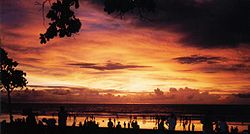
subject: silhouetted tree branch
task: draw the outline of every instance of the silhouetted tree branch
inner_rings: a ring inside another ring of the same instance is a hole
[[[45,43],[44,44],[51,39],[52,39],[58,35],[59,35],[61,38],[66,36],[71,38],[72,34],[78,33],[81,27],[81,23],[79,19],[75,17],[74,13],[71,9],[71,8],[73,5],[75,9],[79,8],[79,1],[77,0],[57,0],[57,2],[52,3],[51,8],[48,13],[47,12],[46,18],[50,19],[49,27],[48,27],[46,32],[44,34],[40,34],[40,42],[41,44]],[[46,3],[43,3],[43,7],[44,9],[44,4]],[[44,1],[46,2],[48,0]]]
[[[81,23],[79,19],[75,17],[74,12],[69,8],[74,7],[75,9],[79,8],[79,0],[57,0],[56,2],[52,3],[51,8],[45,17],[51,20],[51,23],[49,23],[49,26],[44,34],[40,34],[40,44],[44,44],[51,39],[52,39],[58,35],[62,38],[66,36],[69,37],[79,32],[81,27]],[[150,20],[144,16],[144,13],[149,12],[154,12],[155,10],[155,1],[153,0],[104,0],[104,11],[108,13],[109,14],[118,14],[121,18],[127,13],[138,15],[141,19],[146,20]],[[44,4],[50,0],[45,0],[42,5],[44,9]]]
[[[1,73],[0,77],[1,83],[0,82],[1,86],[0,87],[6,90],[7,92],[8,97],[9,109],[10,120],[12,123],[13,119],[11,104],[11,92],[16,88],[21,88],[26,87],[27,82],[28,83],[25,77],[26,75],[26,73],[21,70],[19,70],[16,68],[18,64],[17,62],[12,59],[8,57],[8,55],[6,51],[0,47],[0,55],[1,69]]]

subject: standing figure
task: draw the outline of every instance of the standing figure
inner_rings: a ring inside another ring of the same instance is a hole
[[[192,130],[191,129],[191,123],[189,123],[188,126],[188,131]]]
[[[192,131],[195,131],[195,126],[192,122]]]
[[[121,127],[120,121],[118,121],[118,125],[117,123],[116,127],[118,129],[122,128]]]
[[[113,124],[114,125],[112,121],[111,122],[111,118],[109,118],[109,121],[107,125],[108,125],[108,128],[113,128]]]
[[[158,125],[158,130],[164,130],[164,120],[161,120],[159,124]]]
[[[128,122],[128,129],[130,129],[130,122]]]
[[[32,111],[32,109],[29,109],[28,112],[26,120],[27,125],[36,125],[37,124],[36,120],[35,115]]]
[[[62,106],[61,105],[60,110],[58,114],[58,125],[63,127],[66,126],[67,122],[67,116],[68,116],[67,112],[66,112],[64,107]]]
[[[224,120],[226,119],[222,119],[219,123],[220,129],[222,134],[228,134],[228,126],[226,121]]]
[[[170,117],[167,119],[167,125],[169,126],[169,130],[172,131],[174,131],[176,126],[176,121],[177,119],[174,113],[171,113]]]
[[[186,123],[184,121],[182,125],[183,126],[183,130],[186,131]]]
[[[74,115],[73,118],[73,122],[72,126],[76,126],[76,115]]]
[[[207,114],[206,113],[202,119],[201,118],[201,122],[203,125],[202,129],[203,127],[203,134],[212,134],[213,132],[213,119],[211,115]]]

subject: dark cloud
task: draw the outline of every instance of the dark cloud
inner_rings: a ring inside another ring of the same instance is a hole
[[[102,71],[109,70],[114,70],[129,69],[142,68],[149,67],[151,66],[147,66],[133,65],[126,65],[119,63],[117,63],[109,61],[103,65],[101,65],[94,63],[71,63],[66,65],[77,66],[79,66],[81,68],[86,68],[98,70]]]
[[[250,97],[250,93],[244,93],[246,94],[238,93],[240,94],[235,94],[233,95],[240,98],[244,98],[249,99]]]
[[[245,64],[234,64],[232,65],[227,66],[229,67],[222,68],[222,70],[229,71],[234,71],[249,72],[250,70],[250,66]]]
[[[233,64],[229,65],[222,65],[210,66],[206,66],[199,68],[198,69],[198,70],[206,73],[210,73],[225,72],[240,73],[250,73],[250,66],[246,64]]]
[[[196,68],[192,70],[178,70],[176,71],[183,72],[196,72],[213,73],[227,72],[234,73],[246,73],[246,74],[250,73],[250,66],[248,64],[240,63],[238,64],[213,64],[200,67]]]
[[[227,72],[238,73],[250,73],[250,66],[248,62],[249,58],[250,57],[242,57],[239,59],[235,60],[226,58],[227,57],[210,56],[192,55],[190,56],[186,56],[174,58],[172,59],[179,63],[184,64],[197,64],[206,63],[210,65],[206,65],[192,69],[193,70],[178,70],[176,71],[183,72],[191,72],[195,71],[209,73]],[[234,61],[238,63],[229,63],[229,61]]]
[[[175,60],[180,63],[183,64],[193,64],[206,63],[211,64],[223,62],[227,60],[225,57],[208,56],[194,55],[190,55],[192,56],[181,57],[173,58],[173,60]]]
[[[250,0],[205,0],[201,1],[193,0],[157,0],[156,3],[156,13],[147,16],[153,20],[149,22],[141,21],[136,21],[137,26],[141,26],[154,28],[158,30],[163,30],[176,32],[181,33],[183,38],[179,41],[184,44],[200,48],[230,48],[237,47],[241,44],[250,44]]]

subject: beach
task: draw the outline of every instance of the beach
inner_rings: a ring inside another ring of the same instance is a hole
[[[74,126],[78,127],[86,121],[95,121],[99,128],[107,128],[108,119],[111,118],[115,126],[120,121],[122,128],[127,128],[129,123],[133,121],[137,121],[140,129],[151,131],[150,130],[158,130],[159,119],[164,118],[166,119],[170,113],[175,113],[177,117],[176,131],[181,132],[191,130],[191,123],[195,126],[193,131],[201,132],[203,125],[201,121],[207,110],[215,118],[225,117],[229,128],[233,127],[237,127],[240,133],[241,132],[248,129],[249,122],[249,115],[247,114],[249,106],[220,105],[133,105],[103,104],[20,104],[16,103],[18,104],[13,104],[14,114],[14,119],[22,119],[28,117],[25,114],[25,109],[32,107],[33,111],[36,115],[37,122],[42,120],[43,118],[50,119],[59,120],[57,115],[59,106],[64,105],[68,113],[67,124],[65,124],[69,127]],[[1,121],[5,120],[8,121],[9,117],[7,113],[0,114]],[[165,129],[168,129],[168,125],[164,124]],[[183,125],[184,121],[188,123],[184,127]],[[3,111],[7,108],[4,106]],[[58,125],[58,121],[54,124]],[[212,126],[215,128],[215,125]]]

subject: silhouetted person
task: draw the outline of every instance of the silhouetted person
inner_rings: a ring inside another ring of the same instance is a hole
[[[220,130],[218,122],[215,122],[215,130],[214,128],[215,133],[220,133]]]
[[[195,126],[192,122],[192,131],[195,131]]]
[[[164,130],[164,121],[162,119],[158,125],[158,130]]]
[[[230,129],[231,134],[235,134],[235,131],[232,125]]]
[[[33,110],[29,109],[27,115],[26,121],[27,125],[36,125],[37,124],[36,120],[35,115],[32,111]]]
[[[82,127],[83,126],[81,121],[80,123],[79,121],[79,127]]]
[[[118,125],[117,123],[116,127],[118,129],[122,128],[121,127],[120,121],[118,121]]]
[[[134,128],[135,130],[136,125],[134,119],[131,124],[132,128]]]
[[[10,117],[10,124],[13,124],[14,122],[14,118],[12,114]]]
[[[231,133],[232,134],[238,134],[238,127],[236,125],[235,129],[232,125],[230,129]]]
[[[74,115],[73,118],[73,124],[72,125],[73,127],[76,126],[76,115]]]
[[[67,120],[67,116],[68,116],[67,112],[66,112],[64,107],[62,106],[61,105],[60,110],[58,114],[58,125],[60,126],[64,126],[62,127],[66,126]]]
[[[131,124],[132,128],[135,129],[139,129],[139,127],[138,122],[133,120]]]
[[[42,121],[40,120],[39,119],[38,124],[39,126],[43,126],[44,125]]]
[[[173,114],[175,113],[171,113],[170,117],[168,117],[167,122],[166,122],[169,127],[170,132],[171,131],[174,131],[176,126],[176,121],[177,119],[175,115]]]
[[[235,134],[238,134],[238,127],[236,126],[234,130],[235,132]]]
[[[180,124],[179,122],[181,128],[182,124],[182,116],[180,116]]]
[[[186,123],[184,121],[182,125],[183,126],[183,130],[186,131]]]
[[[225,120],[223,119],[222,119],[219,124],[220,129],[222,134],[228,134],[228,126]]]
[[[109,118],[109,121],[107,125],[108,125],[108,128],[113,128],[114,125],[112,121],[111,122],[111,118]]]
[[[6,120],[3,120],[1,123],[0,127],[1,129],[0,128],[1,134],[7,134],[7,126],[6,128],[7,124]]]
[[[203,125],[203,134],[212,134],[213,133],[213,129],[212,118],[209,114],[206,114],[201,121],[201,122]]]
[[[128,129],[130,129],[130,123],[128,121]]]
[[[124,120],[123,126],[124,124],[124,128],[126,128],[126,122]]]
[[[23,125],[26,121],[24,117],[23,116],[22,120]]]
[[[137,121],[135,121],[135,129],[139,129],[140,127]]]
[[[15,119],[15,124],[20,125],[22,125],[23,124],[22,119],[18,118],[19,119]]]

